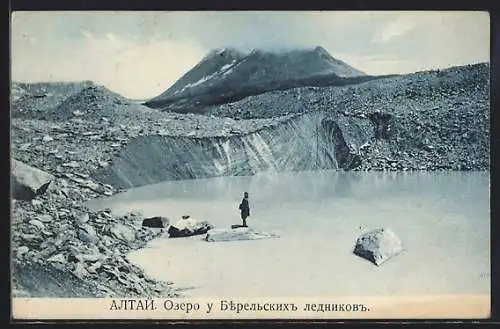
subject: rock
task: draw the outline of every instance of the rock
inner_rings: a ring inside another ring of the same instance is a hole
[[[98,161],[98,165],[103,168],[107,167],[108,166],[108,162],[104,161]]]
[[[84,230],[80,230],[78,234],[79,239],[85,242],[90,243],[95,243],[98,241],[98,237],[96,235],[92,235],[87,232]]]
[[[25,241],[30,242],[32,243],[41,241],[42,239],[43,238],[36,234],[24,234],[24,233],[20,235],[21,239]]]
[[[84,173],[77,172],[73,174],[82,178],[87,179],[90,177],[89,175]]]
[[[29,251],[29,247],[25,246],[20,246],[19,248],[18,246],[16,253],[17,253],[17,257],[21,257],[21,256]]]
[[[275,234],[271,233],[263,232],[256,231],[250,228],[246,227],[240,227],[242,228],[230,229],[224,229],[210,230],[207,234],[205,240],[209,242],[233,241],[238,240],[254,240],[272,238],[278,238],[279,236]]]
[[[162,292],[166,290],[168,288],[163,284],[158,283],[154,286],[153,290],[157,292]]]
[[[201,221],[190,218],[184,218],[169,226],[168,232],[170,237],[185,237],[195,235],[203,234],[207,232],[214,227],[206,221]]]
[[[81,182],[81,186],[86,187],[93,190],[97,192],[101,192],[100,185],[92,181],[88,180]]]
[[[61,253],[60,253],[53,256],[48,259],[47,258],[47,262],[53,262],[66,263],[66,257]]]
[[[43,223],[49,223],[53,221],[53,217],[51,215],[47,214],[41,214],[43,215],[39,215],[35,218],[39,221]]]
[[[71,162],[61,164],[63,165],[61,166],[66,167],[75,168],[80,167],[79,163],[78,163],[75,161],[71,161]]]
[[[73,274],[79,278],[82,279],[88,275],[89,274],[84,265],[82,262],[78,262],[79,263],[76,263],[74,271],[73,269]]]
[[[29,225],[30,224],[36,227],[38,230],[43,231],[45,229],[45,225],[40,221],[36,219],[33,219],[29,221]]]
[[[57,248],[53,245],[50,245],[44,248],[41,248],[41,249],[38,254],[40,257],[45,259],[49,257],[57,252]]]
[[[158,217],[145,218],[142,222],[142,226],[144,227],[161,228],[165,228],[169,226],[169,219],[165,217],[157,216]]]
[[[12,197],[19,200],[31,200],[40,195],[44,194],[55,177],[37,168],[25,164],[19,161],[12,159],[11,163],[12,167],[11,169]]]
[[[93,236],[97,235],[96,234],[96,232],[93,226],[90,225],[85,223],[81,223],[83,224],[79,224],[79,228],[85,231],[89,234]]]
[[[44,203],[40,200],[34,199],[32,201],[31,199],[31,204],[35,207],[41,206]]]
[[[112,186],[108,184],[103,184],[104,187],[110,190],[113,190],[114,189],[113,186]],[[130,214],[134,216],[139,216],[140,214],[138,212],[132,211]]]
[[[54,234],[54,233],[50,231],[45,230],[41,232],[43,233],[42,234],[48,237],[49,236],[53,236]]]
[[[19,150],[24,151],[28,151],[30,148],[32,144],[30,143],[26,143],[22,144],[19,148]]]
[[[90,273],[96,273],[98,269],[102,266],[102,263],[98,261],[96,262],[87,268],[87,271]]]
[[[104,245],[104,246],[108,247],[112,245],[113,245],[114,241],[111,237],[105,235],[103,236],[102,237],[102,241]]]
[[[91,254],[76,254],[75,257],[77,259],[81,262],[96,262],[102,259],[104,257],[99,253],[93,253]]]
[[[372,262],[378,266],[387,260],[399,254],[402,250],[402,242],[390,229],[382,228],[365,233],[358,238],[353,253]]]
[[[432,152],[434,150],[434,146],[430,145],[424,145],[423,148],[425,151]]]
[[[136,237],[134,228],[131,227],[127,225],[119,224],[114,224],[110,229],[110,231],[111,235],[118,239],[128,242],[130,242],[134,241]]]
[[[47,135],[45,135],[42,139],[43,142],[48,142],[53,141],[53,138],[51,136]]]
[[[85,212],[85,213],[78,214],[76,217],[77,221],[81,223],[86,223],[88,222],[90,218],[89,219],[89,214]]]

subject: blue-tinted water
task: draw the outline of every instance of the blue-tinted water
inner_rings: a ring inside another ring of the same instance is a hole
[[[110,207],[116,214],[139,209],[147,216],[162,215],[174,220],[187,213],[194,218],[207,220],[220,229],[240,221],[237,207],[244,191],[250,192],[251,216],[248,221],[252,228],[278,234],[280,238],[267,240],[209,243],[197,237],[180,239],[161,238],[152,242],[149,247],[132,253],[129,258],[156,278],[175,282],[178,286],[195,287],[185,293],[192,296],[291,297],[347,295],[490,294],[490,248],[489,174],[473,172],[417,173],[381,173],[323,171],[279,174],[263,174],[251,177],[226,177],[210,179],[169,182],[134,189],[107,199],[91,202],[93,207]],[[378,267],[352,254],[355,240],[361,233],[379,227],[390,227],[400,238],[405,246],[402,253]]]

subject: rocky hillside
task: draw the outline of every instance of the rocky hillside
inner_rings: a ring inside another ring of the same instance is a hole
[[[212,177],[226,175],[249,175],[264,171],[289,171],[323,169],[404,171],[411,170],[488,170],[490,165],[489,150],[490,111],[489,94],[489,64],[479,64],[394,77],[388,77],[347,86],[304,87],[268,92],[223,105],[207,107],[205,115],[170,113],[149,109],[89,82],[66,84],[15,84],[12,93],[11,149],[13,158],[53,175],[54,180],[44,194],[30,201],[18,200],[12,202],[13,293],[17,296],[43,296],[64,297],[87,296],[171,296],[177,293],[168,283],[154,281],[128,262],[125,255],[161,233],[138,227],[141,219],[140,213],[117,218],[105,210],[96,212],[86,209],[82,203],[93,198],[112,195],[122,189],[170,180]]]
[[[198,115],[184,115],[173,113],[155,113],[144,117],[139,121],[126,117],[116,116],[113,121],[93,121],[75,118],[65,121],[52,121],[32,119],[12,119],[11,129],[12,133],[12,156],[16,159],[51,173],[59,177],[75,181],[83,188],[88,190],[93,197],[115,194],[115,188],[91,177],[101,176],[103,169],[120,162],[127,145],[140,145],[143,149],[136,152],[156,152],[153,142],[147,144],[148,139],[163,138],[211,138],[216,136],[235,135],[255,131],[269,125],[276,125],[287,118],[277,118],[242,120],[235,120],[228,118],[209,117]],[[144,173],[146,167],[137,169],[138,174]],[[155,165],[160,171],[164,171],[159,163]],[[147,170],[154,170],[148,165]],[[165,157],[157,154],[157,157]]]
[[[128,252],[143,247],[149,241],[162,233],[162,229],[157,230],[141,227],[142,218],[140,214],[129,214],[120,218],[113,217],[109,210],[91,211],[84,206],[83,202],[91,198],[90,190],[81,187],[79,183],[67,178],[55,178],[50,183],[48,189],[30,200],[11,200],[12,293],[17,297],[146,297],[173,296],[177,294],[169,282],[158,282],[146,276],[141,269],[131,264],[126,257]],[[28,173],[29,178],[25,183],[36,178]]]
[[[127,99],[109,90],[105,87],[96,85],[90,82],[85,82],[81,83],[47,83],[43,84],[43,89],[39,88],[34,88],[28,85],[22,89],[24,91],[21,96],[14,99],[11,112],[13,118],[36,119],[48,121],[64,121],[75,118],[90,121],[118,121],[124,118],[134,121],[141,121],[145,115],[153,113],[157,111],[141,105],[137,102]],[[16,95],[20,94],[17,87]]]
[[[314,49],[298,50],[281,53],[272,53],[259,50],[255,50],[247,55],[232,49],[224,49],[212,51],[199,63],[178,80],[173,86],[160,95],[144,103],[149,107],[180,112],[194,112],[201,113],[206,106],[240,100],[250,95],[255,95],[278,89],[286,89],[302,86],[346,85],[376,78],[367,75],[334,58],[321,46]]]
[[[488,170],[489,163],[489,65],[481,64],[438,71],[416,73],[400,77],[388,78],[345,87],[301,88],[285,91],[278,91],[250,97],[242,101],[211,108],[212,115],[234,118],[244,126],[250,119],[268,117],[269,124],[256,129],[222,132],[216,136],[196,135],[144,136],[133,140],[123,147],[110,166],[99,170],[93,176],[96,180],[121,188],[150,184],[166,180],[200,178],[228,175],[249,175],[266,170],[287,171],[317,169],[374,170]],[[279,120],[271,118],[277,113],[283,115]]]
[[[237,119],[266,118],[317,110],[335,112],[360,112],[366,107],[370,107],[374,110],[394,109],[403,115],[410,112],[405,110],[417,110],[424,106],[439,106],[441,101],[448,103],[452,99],[456,98],[458,102],[475,104],[489,98],[489,91],[490,67],[487,63],[472,65],[462,66],[439,70],[435,70],[382,78],[367,82],[341,87],[316,87],[294,88],[286,90],[269,92],[261,95],[251,96],[239,101],[206,108],[206,114]]]
[[[56,107],[62,103],[66,98],[77,93],[86,88],[94,86],[96,85],[90,81],[84,81],[80,82],[41,83],[12,83],[11,88],[11,117],[33,117],[43,115],[46,109],[51,109]]]
[[[37,119],[12,119],[12,153],[18,159],[60,176],[85,175],[79,183],[97,194],[108,195],[119,189],[160,182],[164,180],[252,174],[266,170],[286,171],[293,170],[340,168],[351,170],[485,170],[489,168],[489,64],[479,64],[368,81],[360,84],[340,87],[304,87],[252,96],[236,102],[208,108],[209,115],[179,114],[150,110],[140,107],[140,117],[128,115],[122,108],[127,104],[118,104],[111,121],[104,116],[97,120],[99,111],[74,116],[75,111],[86,111],[87,92],[99,90],[102,96],[95,99],[93,104],[109,104],[109,100],[121,100],[117,96],[102,89],[86,88],[64,100],[70,111],[63,112],[63,106],[45,109],[46,113],[73,113],[73,118],[61,121],[57,115],[46,115],[52,121]]]

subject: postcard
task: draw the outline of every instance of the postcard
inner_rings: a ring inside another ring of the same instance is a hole
[[[11,16],[11,274],[12,318],[20,320],[89,319],[470,319],[484,319],[490,317],[490,24],[488,12],[473,11],[244,11],[105,11],[17,11]]]

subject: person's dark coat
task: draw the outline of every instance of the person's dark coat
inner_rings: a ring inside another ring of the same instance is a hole
[[[243,197],[241,204],[240,202],[239,208],[241,211],[241,217],[244,218],[248,217],[250,216],[250,212],[248,199],[244,198]]]

